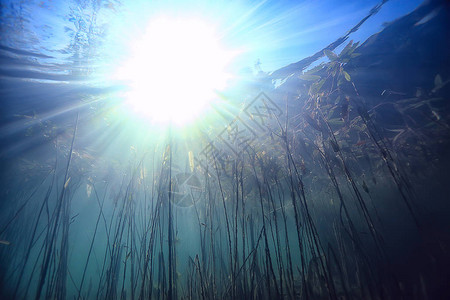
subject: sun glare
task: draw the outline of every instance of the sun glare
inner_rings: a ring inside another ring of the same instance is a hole
[[[212,27],[202,21],[193,19],[178,19],[160,18],[150,23],[143,36],[132,45],[130,58],[120,67],[115,75],[117,79],[124,81],[128,84],[129,90],[126,95],[127,104],[139,113],[157,123],[171,123],[182,125],[196,118],[216,95],[216,91],[223,89],[230,76],[226,71],[226,67],[233,56],[232,52],[224,50],[221,46]]]

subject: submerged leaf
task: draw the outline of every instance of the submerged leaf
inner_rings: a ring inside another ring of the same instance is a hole
[[[331,51],[327,49],[326,50],[325,48],[324,53],[328,58],[331,61],[336,60],[338,58],[336,54]]]
[[[318,122],[319,121],[314,120],[309,114],[305,113],[304,112],[304,117],[305,119],[308,123],[310,125],[315,129],[318,131],[322,132],[322,128]]]
[[[90,198],[92,190],[92,185],[88,183],[86,185],[86,189],[87,197]]]
[[[322,87],[324,84],[326,80],[326,78],[324,78],[317,82],[314,82],[311,86],[310,90],[310,94],[312,95],[320,92]]]
[[[188,152],[189,164],[191,172],[195,171],[194,170],[195,165],[194,164],[194,159],[193,152],[191,151]]]
[[[342,104],[341,111],[341,116],[342,118],[345,122],[348,121],[349,115],[349,106],[348,102],[346,102]]]
[[[64,189],[66,189],[71,179],[71,177],[69,177],[65,183],[64,185]]]
[[[438,121],[442,118],[440,116],[435,110],[431,110],[431,111],[433,115],[436,119]]]
[[[369,190],[367,185],[365,181],[363,179],[362,186],[363,188],[366,193],[369,193]]]
[[[332,147],[334,152],[338,152],[340,149],[338,144],[332,139],[330,139],[330,143]]]
[[[344,124],[344,120],[341,118],[332,118],[334,119],[330,119],[327,121],[330,126],[342,126]]]
[[[344,70],[342,71],[346,80],[350,82],[351,80],[351,78],[349,74]]]
[[[352,48],[353,40],[351,40],[345,47],[341,52],[339,55],[340,58],[346,57],[344,56],[353,50]]]

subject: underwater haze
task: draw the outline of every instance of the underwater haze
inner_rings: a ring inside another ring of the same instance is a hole
[[[19,1],[4,0],[0,4],[0,299],[329,299],[333,300],[362,299],[450,299],[450,50],[450,4],[447,0],[294,1],[133,1],[121,0]]]

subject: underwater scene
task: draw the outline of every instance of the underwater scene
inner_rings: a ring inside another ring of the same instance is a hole
[[[0,9],[0,299],[339,299],[450,299],[450,4],[447,0],[289,1],[153,1],[101,0],[35,1],[3,0]]]

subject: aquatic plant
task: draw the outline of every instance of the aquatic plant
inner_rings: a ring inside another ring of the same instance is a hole
[[[418,89],[415,97],[403,99],[403,93],[385,89],[373,104],[359,89],[358,70],[354,62],[359,56],[360,44],[348,42],[338,54],[332,51],[345,41],[346,37],[332,48],[327,47],[314,59],[310,59],[280,86],[268,93],[282,113],[272,115],[260,126],[257,140],[248,139],[227,150],[224,140],[219,138],[212,145],[209,132],[195,141],[203,147],[214,146],[217,151],[206,152],[202,160],[183,145],[172,128],[166,131],[163,140],[145,144],[144,150],[130,147],[130,160],[124,165],[92,153],[81,145],[82,113],[77,113],[69,135],[62,137],[64,129],[48,135],[48,126],[37,126],[39,132],[53,141],[51,163],[37,164],[24,160],[23,167],[30,179],[20,180],[22,171],[12,175],[20,184],[9,186],[9,193],[16,195],[0,226],[0,254],[3,271],[0,283],[2,296],[17,299],[66,299],[407,299],[426,299],[434,275],[417,274],[408,282],[398,277],[393,249],[392,216],[402,218],[404,229],[419,239],[440,242],[440,237],[429,236],[417,190],[418,177],[410,173],[426,164],[439,164],[439,149],[449,142],[449,112],[444,91],[449,81],[436,74],[431,90]],[[423,251],[424,261],[430,257],[441,262],[449,249],[442,248]],[[306,71],[308,66],[322,55],[328,60]],[[231,135],[237,120],[219,130]]]

